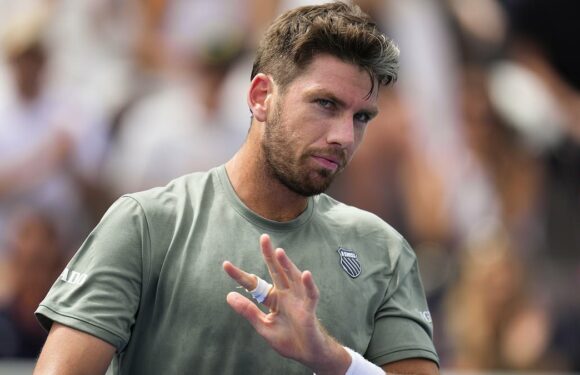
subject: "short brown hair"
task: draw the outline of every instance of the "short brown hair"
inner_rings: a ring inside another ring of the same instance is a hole
[[[258,48],[251,75],[252,80],[258,72],[271,75],[276,83],[283,89],[303,71],[317,54],[326,53],[358,66],[367,71],[372,81],[371,94],[374,90],[375,84],[386,85],[396,80],[398,72],[398,63],[399,51],[394,42],[379,31],[375,23],[358,6],[339,1],[315,6],[304,6],[289,11],[279,16],[267,30]]]

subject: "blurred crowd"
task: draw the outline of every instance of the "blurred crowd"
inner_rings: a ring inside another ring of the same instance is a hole
[[[328,192],[338,199],[376,213],[400,231],[416,250],[435,325],[435,340],[443,367],[464,370],[580,371],[580,229],[580,55],[578,48],[580,2],[573,0],[356,0],[401,47],[401,74],[395,86],[380,95],[381,114],[368,128],[366,138],[351,164]],[[0,0],[0,358],[35,358],[46,336],[32,313],[71,256],[108,207],[119,195],[161,185],[180,175],[210,168],[228,160],[243,142],[251,119],[245,100],[254,49],[264,29],[274,17],[286,9],[317,1],[293,0]]]

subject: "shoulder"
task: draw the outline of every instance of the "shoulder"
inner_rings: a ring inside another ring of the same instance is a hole
[[[147,211],[156,210],[166,211],[171,209],[181,202],[193,199],[198,195],[203,193],[207,189],[212,187],[215,177],[213,169],[206,172],[196,172],[179,177],[173,180],[166,185],[135,193],[127,194],[124,196],[134,199]]]
[[[216,183],[216,176],[215,169],[205,172],[198,172],[185,175],[173,180],[165,186],[158,187],[143,191],[124,195],[123,198],[128,198],[134,201],[139,205],[150,224],[169,224],[174,221],[184,213],[197,210],[202,200],[212,196],[215,190]]]
[[[416,256],[411,246],[399,232],[381,218],[374,214],[365,210],[343,203],[325,194],[321,194],[315,198],[317,211],[323,221],[335,231],[342,234],[342,236],[370,250],[371,249],[382,257],[386,255],[391,271],[396,267],[407,269],[411,267],[416,261]]]
[[[207,172],[198,172],[182,176],[173,180],[165,186],[155,188],[139,192],[124,195],[116,204],[117,208],[111,207],[110,211],[127,219],[127,212],[139,217],[143,230],[147,232],[152,249],[166,249],[168,244],[180,237],[184,230],[192,226],[197,219],[213,206],[212,201],[216,193],[217,177],[214,169]]]
[[[318,213],[326,220],[337,226],[342,227],[346,230],[355,231],[360,234],[373,235],[381,235],[397,241],[404,241],[401,234],[386,222],[376,215],[372,213],[353,206],[348,205],[337,200],[325,194],[321,194],[316,197],[316,205]]]

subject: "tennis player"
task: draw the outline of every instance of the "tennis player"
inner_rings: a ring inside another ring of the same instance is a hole
[[[361,142],[368,124],[377,114],[377,94],[397,77],[398,49],[358,7],[340,2],[294,9],[280,16],[267,31],[257,52],[247,97],[252,119],[246,142],[230,161],[209,171],[182,176],[163,187],[124,196],[111,207],[75,255],[38,308],[37,317],[49,333],[34,374],[103,374],[109,369],[112,374],[240,374],[317,375],[438,374],[438,359],[432,340],[432,325],[414,252],[395,230],[373,214],[339,203],[323,193],[346,166]]]

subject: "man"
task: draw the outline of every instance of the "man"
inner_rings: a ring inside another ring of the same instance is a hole
[[[115,374],[371,374],[376,373],[437,374],[437,358],[431,338],[432,328],[414,254],[399,234],[372,214],[341,204],[322,193],[348,162],[361,141],[368,122],[377,114],[376,100],[379,87],[396,79],[398,50],[357,7],[340,3],[294,9],[278,18],[268,30],[258,50],[247,100],[253,116],[247,140],[237,154],[224,166],[179,178],[165,187],[123,197],[113,205],[57,281],[37,312],[39,319],[50,332],[34,374],[103,374],[110,363]],[[261,307],[236,291],[229,276],[253,295]],[[262,254],[255,249],[258,236]]]

